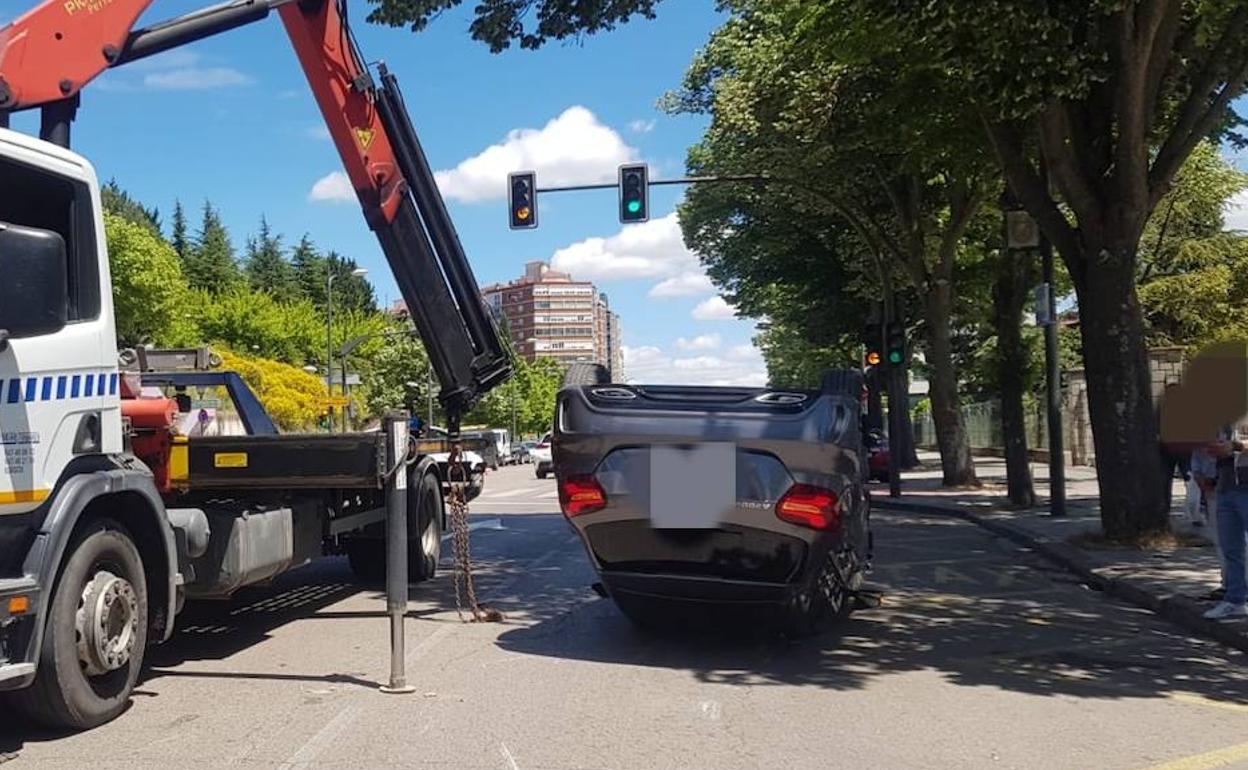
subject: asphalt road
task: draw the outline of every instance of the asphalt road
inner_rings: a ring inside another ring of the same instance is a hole
[[[557,509],[554,486],[523,466],[491,474],[473,510],[482,526],[473,533],[479,595],[507,616],[501,624],[462,624],[457,620],[450,574],[413,588],[406,660],[415,695],[385,695],[376,689],[388,672],[387,627],[378,590],[356,586],[343,559],[325,559],[227,603],[187,607],[174,640],[151,653],[151,666],[128,713],[109,725],[82,735],[49,735],[0,726],[0,761],[16,768],[372,768],[376,767],[517,768],[1171,768],[1248,767],[1248,669],[1242,656],[1194,638],[1140,610],[1109,601],[1024,551],[961,521],[876,512],[877,567],[873,582],[885,592],[882,607],[856,613],[837,633],[793,643],[762,634],[651,636],[634,630],[612,605],[591,592],[592,570]]]

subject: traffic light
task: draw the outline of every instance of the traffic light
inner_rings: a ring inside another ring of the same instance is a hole
[[[886,344],[886,361],[891,366],[904,366],[906,361],[906,342],[904,325],[898,322],[888,324]]]
[[[624,224],[648,221],[648,167],[644,164],[619,166],[619,221]]]
[[[880,365],[883,360],[882,344],[883,330],[881,324],[870,324],[865,328],[863,337],[864,347],[863,369]]]
[[[531,229],[537,227],[538,222],[537,211],[536,174],[531,171],[513,173],[509,175],[509,203],[510,229]]]

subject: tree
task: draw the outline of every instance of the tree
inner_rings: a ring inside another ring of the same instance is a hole
[[[180,315],[186,312],[186,292],[179,263],[171,247],[157,236],[149,226],[131,221],[117,214],[105,211],[104,218],[112,284],[116,330],[119,345],[130,347],[152,342],[161,343],[167,332],[178,325]]]
[[[239,279],[238,268],[228,233],[221,221],[219,213],[207,200],[204,205],[202,223],[193,246],[184,257],[183,271],[191,287],[213,293],[227,292]]]
[[[175,206],[172,221],[171,237],[170,241],[177,256],[184,263],[189,249],[187,225],[183,208],[179,200],[175,199]]]
[[[430,372],[427,354],[419,338],[412,329],[397,329],[384,339],[384,343],[370,359],[368,371],[363,375],[362,400],[368,413],[375,416],[396,409],[406,409],[427,421],[426,409],[431,395],[436,405],[437,385],[429,388]]]
[[[965,103],[922,70],[911,69],[903,55],[881,63],[834,57],[825,40],[837,33],[838,18],[817,0],[737,0],[728,4],[736,13],[696,58],[686,78],[684,90],[668,102],[677,111],[710,113],[713,120],[701,145],[690,156],[690,171],[697,174],[767,173],[766,194],[786,197],[787,216],[835,218],[852,232],[865,259],[860,271],[874,281],[885,308],[885,320],[909,318],[898,302],[897,281],[909,283],[918,299],[930,375],[930,394],[945,485],[977,484],[961,410],[950,320],[956,300],[954,274],[965,231],[984,201],[994,176],[987,142],[977,142],[978,119]],[[898,402],[905,401],[905,384],[895,371],[891,387]],[[733,231],[741,223],[728,217],[718,226]],[[859,325],[869,314],[859,305]]]
[[[299,297],[299,293],[293,267],[285,259],[281,244],[281,236],[273,234],[266,220],[262,215],[258,234],[247,240],[247,253],[244,264],[244,269],[250,286],[255,290],[268,292],[280,301],[291,301]]]
[[[498,53],[508,48],[514,40],[523,48],[535,49],[549,40],[562,40],[571,36],[609,30],[635,16],[655,18],[654,8],[660,0],[538,0],[534,2],[516,2],[512,0],[482,0],[474,8],[475,18],[468,29],[472,37],[489,45],[492,52]],[[463,0],[369,0],[377,7],[368,15],[368,21],[396,27],[409,26],[414,31],[423,30],[431,19],[460,4]],[[535,28],[525,27],[525,17],[535,8],[538,22]]]
[[[121,188],[115,180],[111,180],[100,188],[102,205],[104,210],[124,220],[141,226],[150,231],[158,237],[162,237],[160,226],[159,212],[156,208],[149,209],[133,198]]]
[[[223,345],[231,349],[297,366],[325,360],[324,321],[312,304],[302,300],[289,303],[280,303],[267,293],[252,290],[240,284],[235,284],[223,292],[216,294],[201,290],[194,293],[188,305],[202,333],[203,341]]]
[[[323,266],[334,274],[333,290],[334,314],[347,310],[365,313],[372,313],[378,311],[373,287],[365,277],[351,274],[360,267],[354,260],[330,251],[324,257]],[[322,274],[323,282],[328,275]]]
[[[945,81],[978,109],[1010,185],[1059,252],[1073,280],[1077,297],[1097,466],[1103,528],[1110,537],[1127,538],[1168,529],[1165,488],[1157,442],[1140,303],[1136,288],[1140,239],[1154,210],[1174,184],[1175,174],[1203,138],[1233,133],[1241,122],[1230,106],[1248,82],[1248,6],[1236,0],[1051,0],[954,0],[920,4],[907,0],[838,0],[832,2],[841,22],[841,34],[828,44],[854,50],[860,56],[890,60],[901,55]]]
[[[292,251],[291,260],[295,275],[296,282],[301,297],[311,302],[320,309],[325,307],[327,271],[325,259],[319,253],[308,235],[305,233]]]

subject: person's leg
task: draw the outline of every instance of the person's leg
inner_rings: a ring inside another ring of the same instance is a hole
[[[1206,511],[1210,525],[1209,529],[1218,558],[1221,579],[1220,588],[1225,592],[1227,571],[1225,560],[1221,553],[1220,543],[1218,495],[1217,491],[1207,491],[1205,495]]]
[[[1220,492],[1218,496],[1218,529],[1220,549],[1222,553],[1227,602],[1242,605],[1248,600],[1248,577],[1245,573],[1245,528],[1248,523],[1244,518],[1248,511],[1248,495],[1236,489]]]
[[[1184,506],[1185,514],[1189,521],[1195,522],[1200,520],[1200,516],[1201,490],[1193,474],[1185,482],[1185,493],[1186,491]]]

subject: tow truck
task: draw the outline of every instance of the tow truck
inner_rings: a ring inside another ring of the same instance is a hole
[[[399,91],[397,80],[384,64],[367,67],[351,33],[345,0],[235,0],[142,28],[135,25],[154,0],[46,0],[0,29],[0,479],[0,714],[15,710],[48,725],[81,730],[109,721],[124,711],[141,670],[146,645],[168,639],[185,598],[224,596],[325,553],[360,550],[361,561],[384,553],[376,544],[385,476],[385,433],[280,435],[236,374],[119,361],[99,184],[93,165],[70,150],[71,128],[85,85],[109,69],[265,18],[277,11],[370,226],[375,233],[432,361],[453,439],[460,415],[511,373],[511,363],[487,310]],[[417,454],[407,464],[412,578],[425,579],[435,570],[444,505],[434,460]],[[228,389],[253,429],[243,436],[185,436],[175,429],[178,401],[152,388],[201,385]],[[40,110],[39,138],[9,130],[11,112]]]

